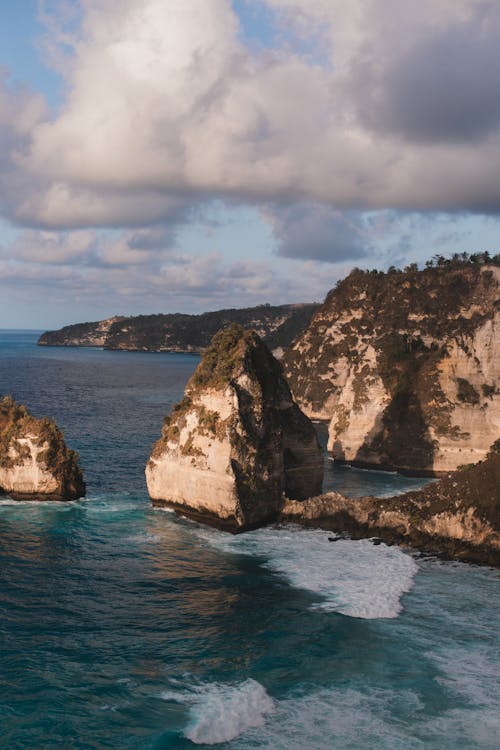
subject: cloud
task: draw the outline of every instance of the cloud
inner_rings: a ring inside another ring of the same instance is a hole
[[[74,312],[79,307],[85,310],[84,317],[88,317],[88,310],[103,310],[102,317],[114,313],[172,312],[176,311],[195,312],[232,306],[239,307],[259,304],[268,301],[274,304],[323,298],[339,275],[323,270],[320,274],[316,264],[300,264],[297,270],[276,274],[270,262],[245,260],[228,263],[220,253],[212,252],[202,255],[192,255],[171,249],[163,251],[130,248],[135,232],[124,232],[114,236],[93,231],[54,232],[27,230],[20,234],[10,247],[0,250],[0,290],[16,288],[20,300],[29,305],[35,299],[51,298],[49,303]]]
[[[0,257],[7,257],[10,261],[33,263],[65,265],[71,265],[88,259],[95,254],[97,245],[95,233],[87,230],[70,233],[63,233],[44,231],[26,230],[17,237],[10,247],[0,251]]]
[[[500,125],[500,82],[494,71],[500,69],[500,7],[496,4],[476,4],[466,18],[455,17],[448,26],[433,28],[410,36],[404,48],[400,45],[389,55],[380,43],[352,65],[351,78],[361,120],[370,129],[383,133],[389,132],[400,135],[409,143],[452,143],[456,141],[479,145],[483,139],[498,132]]]
[[[312,259],[331,263],[360,258],[368,253],[371,246],[367,231],[363,227],[360,217],[353,213],[342,213],[324,205],[299,203],[288,206],[275,207],[267,210],[265,215],[271,224],[277,244],[276,250],[279,255],[290,258]]]
[[[423,0],[415,5],[392,0],[261,0],[284,30],[282,48],[274,50],[245,47],[239,19],[231,0],[124,0],[119,5],[101,0],[86,0],[79,8],[82,19],[62,16],[62,32],[56,24],[57,14],[46,10],[49,42],[64,51],[67,97],[59,111],[50,117],[39,96],[3,90],[0,111],[5,110],[7,167],[0,179],[5,212],[15,222],[51,228],[102,226],[138,226],[165,221],[180,200],[185,214],[213,198],[257,204],[317,202],[340,211],[382,210],[499,212],[500,190],[496,167],[500,154],[500,96],[497,72],[500,60],[500,10],[497,3],[472,0]],[[319,58],[304,53],[307,38],[316,39],[323,39]]]

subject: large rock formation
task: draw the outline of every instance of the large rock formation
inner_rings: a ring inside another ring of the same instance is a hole
[[[83,323],[66,326],[59,330],[46,332],[40,336],[38,344],[48,346],[96,346],[114,350],[198,352],[206,348],[217,331],[233,323],[241,324],[244,328],[256,330],[272,350],[285,349],[296,336],[304,330],[318,304],[297,304],[277,306],[265,305],[249,308],[221,310],[198,315],[178,314],[162,314],[127,317],[117,317],[91,323]]]
[[[76,453],[67,447],[62,434],[53,421],[47,418],[39,419],[32,417],[25,407],[17,404],[9,397],[4,397],[0,402],[0,493],[7,493],[15,499],[58,500],[71,500],[85,495],[85,488]]]
[[[433,554],[479,563],[500,566],[500,441],[497,441],[484,461],[450,474],[436,483],[430,483],[420,490],[389,498],[347,498],[337,493],[330,493],[308,500],[303,503],[288,501],[282,511],[281,519],[347,533],[353,538],[378,537],[389,543],[402,543]]]
[[[255,332],[245,331],[239,326],[231,326],[216,335],[185,390],[185,397],[165,420],[161,439],[155,445],[146,469],[148,490],[154,504],[171,506],[201,519],[231,530],[240,530],[258,525],[275,517],[282,503],[283,494],[300,501],[322,490],[323,458],[313,425],[295,404],[282,374],[281,366]]]
[[[450,261],[418,272],[417,267],[385,273],[354,271],[330,293],[302,336],[297,339],[285,355],[284,366],[294,397],[308,416],[330,421],[328,449],[337,460],[425,474],[441,473],[456,469],[460,465],[480,461],[500,433],[500,368],[499,267],[469,262]]]

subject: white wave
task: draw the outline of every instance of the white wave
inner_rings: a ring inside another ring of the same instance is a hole
[[[327,688],[302,696],[295,696],[276,702],[276,711],[263,727],[250,731],[237,746],[241,749],[258,747],[264,750],[324,750],[328,748],[347,750],[359,750],[363,748],[386,748],[390,750],[425,750],[423,742],[413,736],[412,727],[407,727],[394,713],[414,715],[423,709],[418,696],[411,691],[372,691],[369,695],[352,688]]]
[[[369,619],[382,618],[396,618],[402,609],[401,596],[412,588],[414,577],[418,570],[416,560],[396,546],[392,547],[382,544],[376,546],[369,540],[338,540],[332,543],[327,540],[333,534],[320,530],[308,530],[292,526],[280,527],[269,527],[234,537],[212,530],[197,530],[197,534],[213,545],[228,552],[252,555],[265,558],[264,566],[285,576],[293,586],[311,591],[323,597],[324,601],[314,606],[327,611],[335,611],[353,617]]]
[[[363,748],[385,748],[389,750],[455,750],[460,747],[469,750],[498,750],[499,713],[483,708],[449,708],[435,714],[433,710],[429,713],[417,693],[409,689],[374,689],[367,691],[354,688],[331,687],[316,691],[306,695],[296,695],[275,703],[275,711],[262,727],[250,730],[238,743],[238,750],[244,750],[257,747],[263,750],[322,750],[326,748],[338,748],[344,750],[359,750]]]
[[[469,705],[491,708],[497,710],[499,732],[500,734],[500,674],[498,670],[498,653],[495,641],[481,646],[447,648],[437,652],[432,652],[425,654],[434,662],[441,672],[441,676],[437,678],[438,682],[454,692],[463,696]]]
[[[274,711],[274,702],[260,683],[252,679],[248,679],[237,685],[231,685],[216,683],[193,687],[186,691],[169,690],[160,694],[163,699],[190,704],[190,722],[183,734],[194,743],[211,745],[229,741],[250,729],[263,726],[266,716]]]

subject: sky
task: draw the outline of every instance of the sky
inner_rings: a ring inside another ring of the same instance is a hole
[[[265,303],[319,301],[353,267],[386,269],[457,252],[498,252],[500,196],[500,4],[496,0],[274,0],[0,0],[0,328],[47,328],[113,316],[161,312],[196,312]]]

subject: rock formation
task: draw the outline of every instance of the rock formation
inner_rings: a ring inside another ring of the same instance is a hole
[[[32,417],[25,407],[17,404],[9,397],[5,397],[0,400],[0,493],[7,493],[15,499],[58,500],[71,500],[85,495],[85,485],[78,464],[76,453],[67,447],[62,434],[53,421],[47,418],[39,419]]]
[[[163,314],[128,317],[116,317],[92,323],[84,323],[66,326],[59,330],[46,332],[40,336],[38,344],[48,346],[92,346],[131,351],[156,351],[199,352],[208,346],[212,337],[218,330],[234,323],[241,324],[244,328],[256,330],[272,350],[285,349],[307,325],[314,311],[318,308],[318,304],[297,304],[277,306],[265,305],[249,308],[221,310],[198,315],[178,314]]]
[[[335,493],[328,493],[301,503],[288,501],[282,511],[281,520],[298,522],[308,526],[317,526],[339,532],[347,531],[352,538],[378,537],[389,543],[402,543],[433,554],[500,567],[500,441],[496,442],[484,461],[450,474],[439,481],[430,483],[420,490],[389,498],[376,498],[370,497],[351,499]]]
[[[255,332],[234,325],[216,334],[185,390],[185,397],[165,420],[161,439],[154,445],[146,470],[148,490],[154,505],[168,505],[207,522],[232,530],[241,530],[259,525],[277,515],[284,495],[300,501],[322,490],[323,458],[313,425],[294,403],[283,375],[281,366]]]
[[[471,262],[447,261],[419,272],[415,267],[386,273],[354,271],[331,291],[305,331],[285,354],[284,367],[294,398],[309,417],[330,421],[328,450],[337,458],[357,464],[390,468],[426,475],[443,473],[484,458],[489,446],[500,436],[500,364],[499,267]]]
[[[105,347],[107,343],[111,328],[125,319],[119,316],[115,316],[108,319],[92,322],[80,323],[66,326],[57,331],[49,331],[42,334],[37,342],[41,346],[69,346],[92,347]]]

